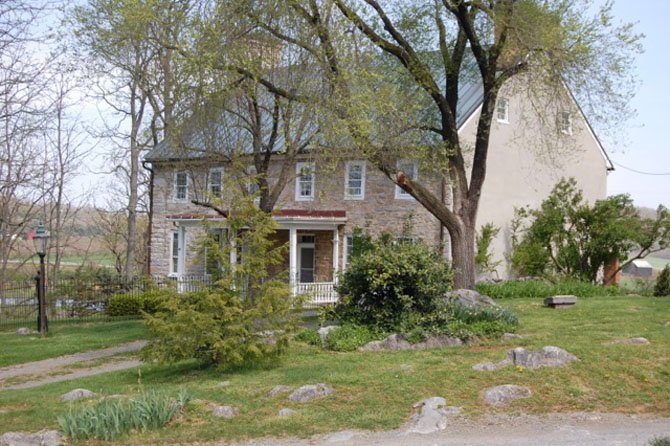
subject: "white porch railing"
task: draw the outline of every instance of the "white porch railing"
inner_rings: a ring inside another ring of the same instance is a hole
[[[335,282],[316,282],[312,283],[296,283],[295,288],[296,294],[308,296],[304,306],[311,307],[315,307],[327,304],[332,304],[338,302],[338,295],[335,290]],[[172,283],[176,285],[176,290],[181,293],[198,291],[213,284],[210,276],[196,275],[184,275],[176,277],[154,276],[154,281],[160,286],[165,286]]]
[[[338,301],[338,295],[335,289],[335,282],[315,282],[313,283],[300,283],[296,284],[296,293],[299,295],[306,295],[307,299],[305,306],[311,307],[335,303]]]

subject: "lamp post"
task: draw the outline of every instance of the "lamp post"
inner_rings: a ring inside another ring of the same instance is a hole
[[[48,329],[48,323],[47,319],[45,294],[46,290],[45,283],[46,276],[45,269],[45,258],[47,251],[49,232],[40,222],[33,235],[33,241],[36,252],[40,259],[40,266],[36,280],[37,284],[38,310],[37,322],[38,330],[42,336],[46,336]]]

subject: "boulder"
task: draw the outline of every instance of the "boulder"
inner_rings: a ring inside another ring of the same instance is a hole
[[[532,352],[520,347],[512,350],[508,353],[508,358],[516,365],[531,370],[543,367],[562,367],[569,363],[578,359],[573,355],[566,351],[558,347],[552,346],[546,346],[538,351]]]
[[[278,416],[282,418],[286,418],[296,414],[297,413],[296,411],[289,408],[283,408],[279,410],[278,415]]]
[[[508,385],[510,384],[493,387],[485,390],[484,395],[484,399],[487,404],[495,406],[502,406],[514,400],[522,398],[528,398],[532,396],[532,392],[529,388],[515,385]]]
[[[27,327],[21,327],[16,330],[16,334],[22,336],[30,335],[37,332],[35,332]]]
[[[54,430],[42,430],[36,433],[14,432],[7,432],[1,435],[0,436],[0,446],[57,446],[61,444],[61,438],[59,433]]]
[[[473,365],[473,369],[477,371],[494,371],[512,364],[512,359],[507,358],[497,363],[481,363]]]
[[[283,393],[286,393],[292,390],[292,387],[284,385],[278,385],[271,389],[268,393],[267,397],[271,398]]]
[[[489,296],[479,294],[477,291],[465,289],[459,289],[446,293],[444,297],[449,301],[456,302],[469,308],[474,308],[490,306],[499,307]]]
[[[336,329],[340,327],[336,325],[329,325],[331,326],[327,326],[319,328],[318,333],[320,337],[322,346],[325,346],[326,344],[327,339],[330,333],[331,332]]]
[[[90,398],[94,397],[96,394],[92,391],[85,389],[79,388],[71,391],[60,396],[61,401],[73,401],[81,399]]]
[[[502,336],[502,340],[508,341],[509,340],[515,340],[524,339],[524,336],[518,334],[510,333],[504,333]]]
[[[238,410],[232,406],[224,405],[225,406],[212,405],[211,407],[212,411],[212,415],[217,417],[229,419],[234,418],[237,414]]]
[[[414,404],[413,408],[419,409],[418,413],[413,416],[406,430],[406,433],[430,434],[445,429],[447,426],[448,417],[456,415],[460,413],[460,408],[454,407],[446,407],[447,401],[441,397],[431,397]]]
[[[560,308],[568,308],[576,305],[577,301],[577,297],[573,295],[556,295],[554,296],[548,297],[544,299],[544,305],[555,309]]]
[[[464,344],[460,338],[452,337],[444,335],[429,337],[424,341],[413,344],[406,340],[404,336],[396,333],[391,335],[382,341],[372,341],[358,349],[360,352],[382,351],[420,350],[434,348],[439,348],[451,346],[460,346]]]
[[[288,400],[292,402],[306,402],[316,398],[325,396],[329,395],[333,393],[333,389],[326,384],[320,383],[313,385],[305,385],[297,389],[288,396]]]

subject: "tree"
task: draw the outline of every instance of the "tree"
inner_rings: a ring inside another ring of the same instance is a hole
[[[563,276],[596,283],[599,273],[607,262],[617,258],[621,261],[620,267],[614,274],[631,262],[670,245],[670,212],[660,206],[655,219],[645,219],[640,217],[628,195],[618,195],[597,201],[592,205],[585,203],[575,181],[571,179],[559,182],[538,210],[520,209],[517,213],[519,219],[530,222],[527,228],[513,238],[512,263],[518,274],[534,276]],[[517,222],[516,228],[524,227]]]
[[[237,1],[238,8],[259,30],[280,41],[294,53],[309,55],[312,66],[319,67],[329,92],[317,98],[288,89],[235,60],[221,60],[221,66],[260,81],[272,91],[289,98],[318,102],[346,131],[349,143],[435,216],[450,233],[455,287],[473,288],[475,276],[474,253],[477,211],[486,173],[490,132],[497,97],[504,83],[517,78],[528,91],[537,90],[536,98],[566,100],[565,85],[582,101],[582,106],[594,121],[612,125],[612,118],[621,117],[634,84],[630,81],[631,56],[638,48],[638,39],[630,25],[615,26],[611,16],[611,3],[607,3],[592,19],[585,13],[590,3],[586,1],[491,0],[487,2],[454,0],[410,2],[365,0],[251,1]],[[483,101],[472,151],[461,139],[457,123],[460,87],[465,76],[475,76],[483,85]],[[418,158],[429,159],[451,190],[452,203],[448,203],[421,181],[398,168],[396,162],[398,155],[410,151]],[[533,81],[539,73],[541,81]]]

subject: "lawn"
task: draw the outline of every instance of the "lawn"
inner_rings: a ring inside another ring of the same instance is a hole
[[[430,396],[444,396],[450,405],[461,406],[466,413],[474,415],[493,410],[534,413],[562,411],[590,411],[642,413],[670,416],[670,299],[631,297],[604,297],[580,300],[575,308],[560,310],[545,309],[538,299],[505,300],[500,303],[517,311],[521,321],[519,333],[528,337],[519,341],[488,341],[476,346],[417,352],[377,353],[333,353],[296,343],[279,362],[242,370],[222,371],[201,368],[196,364],[154,365],[26,390],[0,391],[0,430],[34,430],[57,426],[56,417],[66,412],[70,405],[59,401],[59,395],[78,387],[84,387],[103,395],[123,394],[130,395],[150,389],[158,389],[175,395],[184,388],[195,398],[238,407],[239,415],[233,420],[216,419],[209,414],[203,403],[191,402],[183,418],[158,431],[132,434],[122,444],[171,443],[286,435],[304,436],[345,429],[395,429],[407,421],[413,403]],[[546,345],[560,346],[581,359],[564,368],[530,371],[510,367],[493,372],[475,372],[471,366],[479,362],[502,360],[509,349],[518,346],[536,349]],[[285,395],[269,398],[267,392],[278,384],[294,386],[319,382],[329,383],[335,390],[334,395],[307,403],[288,403]],[[517,401],[504,409],[491,409],[481,402],[480,391],[499,384],[516,384],[530,387],[534,393],[532,398]],[[612,339],[643,336],[652,342],[648,345],[610,345]],[[290,418],[279,418],[276,413],[285,406],[299,412]],[[71,406],[78,407],[87,403],[78,401]]]

